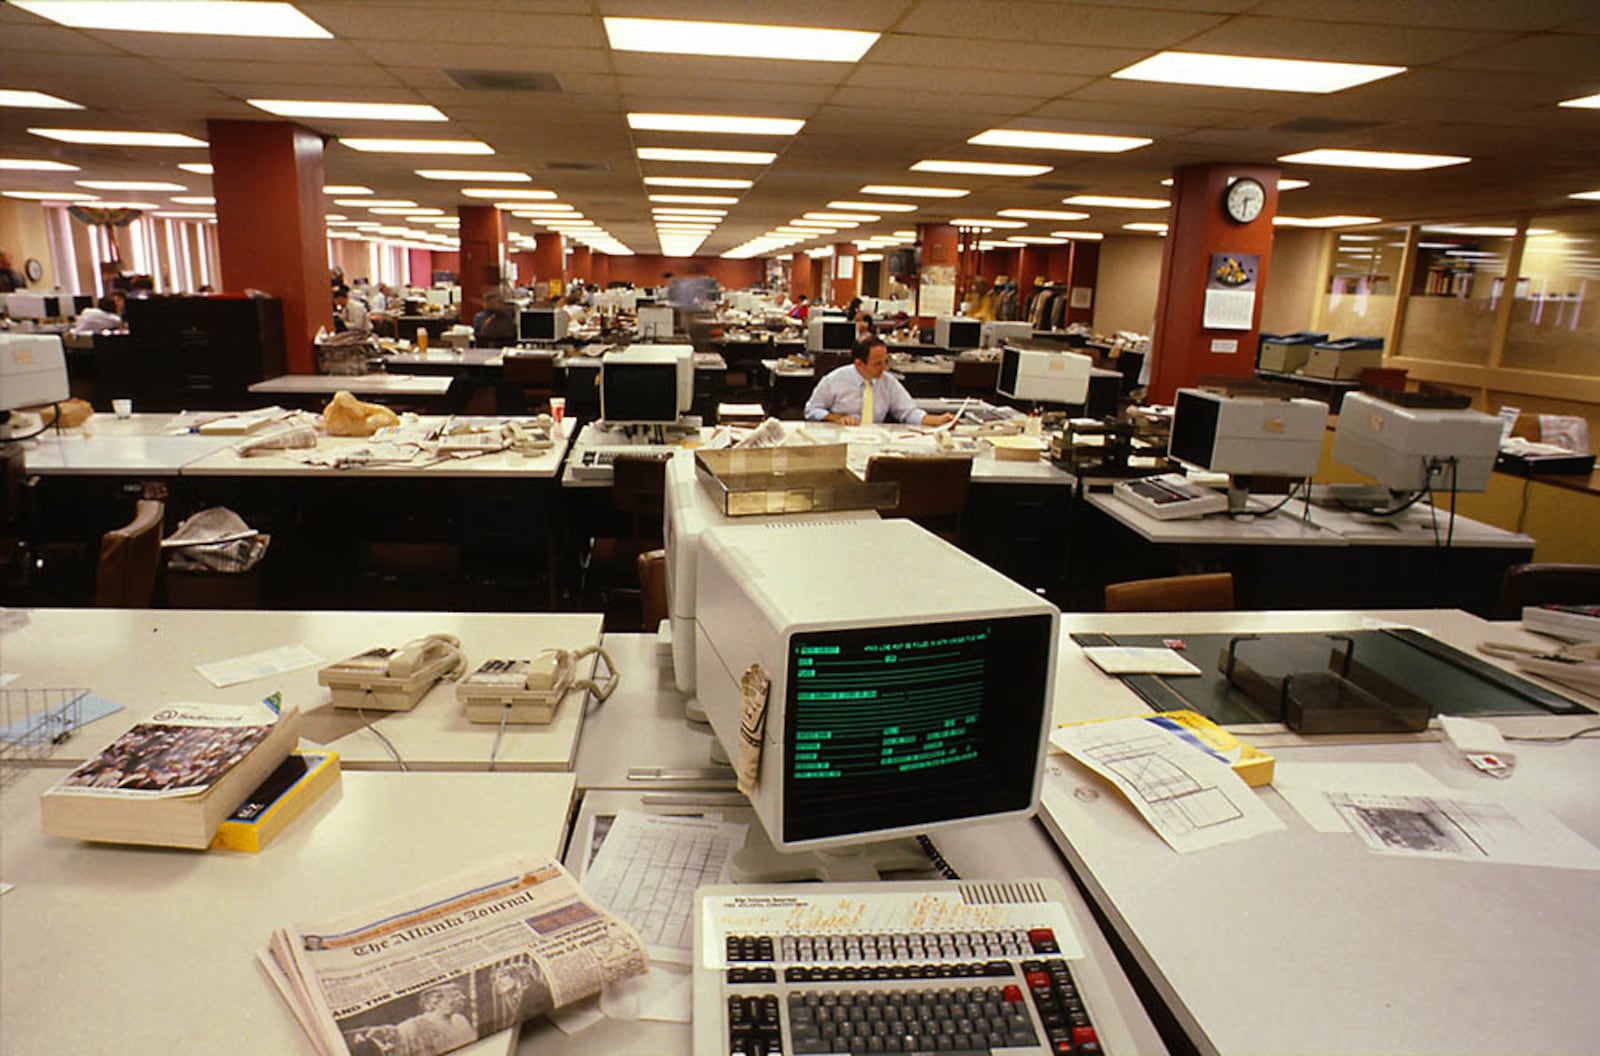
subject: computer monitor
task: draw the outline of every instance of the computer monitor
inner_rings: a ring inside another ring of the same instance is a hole
[[[778,851],[840,850],[863,846],[979,820],[1030,816],[1037,804],[1050,723],[1059,612],[1053,605],[907,519],[841,525],[721,526],[704,532],[699,553],[696,658],[697,691],[717,738],[735,759],[748,739],[760,744],[751,801],[765,834]],[[751,671],[769,680],[764,715],[747,717],[740,687]],[[895,586],[915,582],[914,592]]]
[[[1499,418],[1468,409],[1445,409],[1401,406],[1369,393],[1348,393],[1341,404],[1331,453],[1334,460],[1370,476],[1392,492],[1418,492],[1428,489],[1476,493],[1486,489],[1499,447],[1501,426]]]
[[[428,304],[439,307],[444,307],[450,304],[450,295],[448,289],[430,288],[424,294],[425,299]]]
[[[72,301],[73,315],[75,317],[95,306],[95,300],[93,296],[87,295],[72,295]]]
[[[940,315],[935,317],[934,342],[937,346],[950,350],[974,349],[980,347],[982,332],[982,321],[962,316]]]
[[[0,333],[0,439],[20,438],[37,433],[42,426],[37,416],[13,414],[17,409],[44,405],[68,399],[70,395],[68,377],[62,340],[58,335]]]
[[[1087,401],[1093,361],[1090,357],[1079,353],[1062,352],[1006,347],[1002,351],[996,390],[1000,395],[1019,401],[1083,404]]]
[[[673,423],[693,405],[693,351],[691,346],[654,346],[605,353],[601,362],[601,417],[609,425],[657,425]]]
[[[669,340],[674,332],[674,311],[672,307],[659,305],[640,306],[636,310],[636,324],[640,340],[655,341]]]
[[[678,451],[666,466],[663,508],[663,532],[674,679],[679,691],[692,696],[695,691],[695,643],[696,581],[700,543],[703,533],[710,528],[730,524],[791,526],[810,523],[843,524],[879,519],[874,509],[729,517],[709,492],[700,477],[692,450]],[[703,722],[703,712],[693,700],[689,707],[691,717]]]
[[[1282,399],[1248,396],[1231,396],[1200,389],[1178,389],[1169,443],[1169,457],[1192,466],[1236,477],[1267,476],[1305,479],[1314,475],[1320,460],[1327,419],[1327,405],[1308,399]]]
[[[41,320],[54,317],[59,311],[59,303],[56,298],[37,293],[23,291],[4,294],[4,305],[6,313],[10,318],[20,320]]]
[[[995,348],[1001,346],[1008,341],[1031,339],[1033,331],[1032,324],[1026,321],[989,321],[982,323],[981,340],[981,348]]]
[[[518,313],[518,341],[529,343],[545,343],[557,341],[566,336],[569,320],[567,313],[561,308],[523,308]]]
[[[806,330],[806,347],[808,352],[831,351],[851,351],[855,342],[855,323],[841,315],[808,316]]]

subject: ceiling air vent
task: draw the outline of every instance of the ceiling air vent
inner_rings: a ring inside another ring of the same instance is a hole
[[[555,74],[543,72],[462,69],[445,69],[444,73],[463,89],[509,92],[562,93],[563,89]]]
[[[1380,127],[1389,123],[1382,121],[1354,120],[1314,117],[1304,117],[1281,123],[1273,127],[1274,131],[1293,133],[1332,134]]]
[[[541,169],[550,171],[573,172],[604,172],[609,171],[609,165],[600,162],[586,161],[548,161],[540,165]]]

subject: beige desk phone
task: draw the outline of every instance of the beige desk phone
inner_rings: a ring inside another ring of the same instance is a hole
[[[604,649],[598,646],[590,646],[577,650],[547,649],[530,659],[487,659],[457,684],[456,694],[470,722],[539,724],[551,722],[563,698],[571,689],[588,689],[600,702],[606,700],[616,688],[618,677],[614,664]],[[579,660],[596,653],[604,663],[607,675],[604,683],[572,677]]]
[[[323,668],[318,673],[318,683],[330,687],[334,706],[389,711],[409,710],[440,679],[457,679],[465,670],[467,662],[458,638],[443,633],[416,638],[397,648],[376,647]]]

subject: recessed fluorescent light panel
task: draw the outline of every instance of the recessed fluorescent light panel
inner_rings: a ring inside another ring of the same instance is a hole
[[[954,188],[908,186],[903,185],[865,185],[860,190],[861,194],[942,199],[962,198],[970,194],[970,190]]]
[[[459,193],[470,198],[504,200],[513,199],[536,200],[554,200],[557,196],[554,191],[543,189],[471,188],[463,188]]]
[[[689,162],[700,163],[750,165],[769,165],[776,157],[775,152],[757,151],[743,151],[708,149],[690,149],[651,147],[639,147],[636,156],[645,161]]]
[[[84,109],[82,105],[51,95],[33,90],[0,89],[0,107],[39,109],[58,109],[79,110]]]
[[[1600,93],[1563,101],[1557,105],[1566,108],[1600,109]]]
[[[785,136],[797,134],[806,122],[798,119],[709,115],[650,113],[628,113],[627,118],[629,127],[637,130]]]
[[[1050,166],[1009,163],[925,159],[911,165],[912,171],[1011,177],[1029,177],[1042,175],[1053,170]]]
[[[1380,217],[1353,215],[1332,215],[1316,217],[1301,217],[1278,215],[1273,218],[1274,226],[1313,228],[1326,228],[1363,225],[1380,222]]]
[[[674,54],[742,57],[760,56],[764,59],[847,62],[857,62],[878,39],[879,33],[775,25],[638,18],[607,17],[602,20],[611,46],[614,50]]]
[[[1416,171],[1446,167],[1471,162],[1471,157],[1459,156],[1328,148],[1321,148],[1282,156],[1276,160],[1286,163],[1404,171]]]
[[[374,193],[372,189],[361,185],[325,185],[322,192],[326,195],[366,195]]]
[[[208,148],[207,142],[179,133],[118,130],[97,130],[70,128],[29,128],[31,134],[63,142],[86,145],[112,146],[194,148]]]
[[[215,220],[215,213],[194,211],[158,211],[154,214],[159,217],[171,219],[188,219]]]
[[[1073,241],[1101,241],[1104,237],[1103,233],[1092,231],[1081,231],[1063,230],[1050,232],[1051,236]]]
[[[1171,204],[1168,200],[1152,198],[1097,195],[1077,195],[1062,200],[1064,204],[1095,208],[1154,209],[1165,209]]]
[[[175,166],[182,170],[200,175],[210,176],[214,174],[214,167],[210,162],[204,163],[181,163]]]
[[[175,196],[170,199],[174,204],[189,205],[216,205],[216,199],[212,196]]]
[[[881,219],[878,215],[862,213],[847,213],[809,212],[802,215],[805,219],[828,222],[871,222]]]
[[[332,35],[289,3],[224,0],[14,0],[12,5],[71,28],[182,34],[311,39],[331,39]]]
[[[1149,138],[1079,133],[1065,133],[999,129],[990,129],[969,138],[967,142],[974,145],[1049,150],[1103,153],[1118,153],[1149,145],[1153,140]]]
[[[1594,190],[1592,191],[1577,192],[1568,195],[1568,197],[1579,200],[1600,201],[1600,190]]]
[[[114,180],[77,180],[79,186],[97,190],[138,191],[186,191],[187,187],[175,183],[158,181]]]
[[[338,141],[349,148],[363,152],[413,154],[487,155],[495,152],[486,142],[474,140],[449,140],[340,137]]]
[[[674,194],[652,194],[647,196],[649,201],[659,203],[698,205],[727,205],[736,204],[740,200],[735,197],[710,195]]]
[[[378,103],[271,99],[247,99],[249,105],[277,116],[295,118],[433,122],[443,122],[449,119],[434,106],[423,104]]]
[[[998,211],[997,216],[1010,218],[1067,221],[1074,221],[1088,218],[1089,214],[1081,212],[1031,209],[1003,209]]]
[[[14,159],[0,158],[0,171],[21,171],[54,172],[81,171],[79,166],[42,159]]]
[[[838,200],[828,203],[827,208],[848,211],[869,211],[899,213],[916,211],[918,207],[914,205],[901,203]]]
[[[90,194],[77,192],[16,190],[7,190],[0,193],[7,197],[29,200],[60,201],[88,202],[96,200],[97,196]]]
[[[1405,72],[1406,67],[1174,51],[1166,51],[1112,73],[1112,78],[1175,84],[1321,94],[1335,92]]]
[[[532,181],[531,175],[523,172],[503,170],[433,169],[417,169],[414,173],[421,178],[438,181],[479,182],[508,182],[523,183]]]
[[[717,189],[747,189],[753,186],[753,181],[745,179],[652,176],[643,178],[643,183],[648,186]]]
[[[1132,231],[1165,234],[1168,229],[1168,224],[1159,222],[1135,222],[1122,225],[1124,229]]]
[[[1024,221],[987,218],[956,218],[948,222],[958,227],[973,227],[991,229],[1009,229],[1022,228],[1028,226]]]

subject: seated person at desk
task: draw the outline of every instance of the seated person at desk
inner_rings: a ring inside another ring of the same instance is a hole
[[[807,295],[801,294],[792,308],[788,312],[789,318],[803,322],[807,321],[810,308]]]
[[[372,329],[366,307],[359,301],[350,299],[350,290],[348,286],[341,285],[333,289],[334,328],[337,333],[349,330],[363,332]]]
[[[125,309],[126,295],[122,290],[114,290],[98,301],[96,305],[80,313],[73,326],[73,333],[94,333],[107,330],[120,330],[126,328],[122,316]]]
[[[888,350],[881,338],[874,336],[854,345],[852,362],[829,373],[818,382],[805,407],[805,418],[809,421],[826,421],[846,425],[895,421],[932,427],[945,424],[954,417],[950,414],[929,414],[918,408],[900,380],[887,372]]]
[[[517,324],[511,308],[499,290],[490,290],[484,294],[484,308],[477,313],[472,323],[474,347],[482,348],[499,348],[515,345],[517,341]]]

